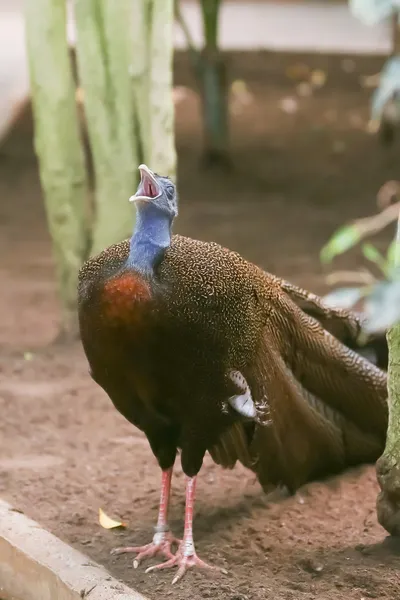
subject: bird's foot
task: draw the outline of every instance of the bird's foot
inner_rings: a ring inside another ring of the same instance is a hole
[[[179,545],[182,541],[173,536],[170,531],[161,531],[155,533],[152,542],[143,546],[131,546],[114,548],[111,552],[111,554],[116,555],[127,553],[138,553],[133,562],[133,567],[137,568],[144,558],[151,558],[157,555],[162,555],[171,561],[175,556],[171,551],[171,545],[175,543]]]
[[[224,574],[228,574],[226,570],[209,564],[200,559],[197,555],[193,547],[189,551],[184,542],[182,542],[175,556],[174,556],[165,562],[147,568],[145,572],[148,573],[152,571],[169,568],[177,566],[178,570],[172,581],[173,585],[181,579],[189,568],[196,567],[214,570],[217,570]]]

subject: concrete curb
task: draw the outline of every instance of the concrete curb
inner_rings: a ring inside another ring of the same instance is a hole
[[[105,569],[63,542],[7,503],[0,499],[0,597],[13,598],[20,600],[80,600],[84,598],[90,600],[149,600],[142,595],[126,586],[111,576]]]

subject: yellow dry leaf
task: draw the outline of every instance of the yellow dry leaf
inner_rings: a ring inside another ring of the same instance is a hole
[[[99,510],[99,522],[101,526],[105,529],[111,529],[119,527],[126,527],[126,525],[122,522],[111,519],[100,507]]]

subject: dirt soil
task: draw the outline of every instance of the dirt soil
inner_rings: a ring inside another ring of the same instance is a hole
[[[206,460],[199,478],[195,523],[195,539],[200,557],[230,570],[226,576],[193,571],[171,589],[172,571],[145,575],[145,565],[132,569],[132,555],[110,557],[110,549],[118,544],[150,542],[157,513],[160,474],[145,438],[118,414],[104,393],[90,379],[81,347],[45,348],[57,332],[58,310],[53,263],[32,144],[32,117],[28,110],[0,150],[0,407],[0,492],[3,497],[151,599],[169,597],[183,599],[265,600],[395,598],[400,596],[400,545],[389,539],[376,521],[375,506],[377,487],[373,466],[359,469],[333,480],[304,487],[292,498],[280,500],[264,495],[252,474],[239,467],[228,473]],[[341,58],[269,55],[262,54],[230,56],[232,78],[246,81],[250,96],[232,104],[232,149],[237,170],[230,175],[199,171],[197,161],[201,143],[198,97],[192,91],[180,93],[177,116],[181,213],[175,230],[194,237],[221,242],[272,271],[319,293],[327,290],[318,257],[319,248],[342,221],[374,212],[377,191],[385,181],[399,177],[399,144],[384,150],[375,137],[365,132],[370,90],[362,89],[358,76],[376,74],[382,61],[367,58],[344,62]],[[301,62],[324,70],[328,77],[326,85],[308,97],[296,96],[295,84],[285,74],[285,67]],[[173,482],[171,525],[177,535],[183,531],[184,479],[178,466]],[[128,523],[125,531],[104,531],[98,524],[98,507]],[[176,85],[193,85],[185,57],[177,58]],[[337,262],[337,268],[360,266],[360,254],[355,252]],[[295,98],[295,112],[289,114],[280,108],[283,98]],[[385,248],[385,235],[379,242]]]

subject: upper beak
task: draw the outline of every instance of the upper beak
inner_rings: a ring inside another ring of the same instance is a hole
[[[144,201],[150,201],[159,196],[160,192],[160,188],[158,183],[154,174],[145,164],[141,164],[138,168],[140,172],[141,180],[140,184],[136,193],[128,199],[131,203],[139,200]]]

